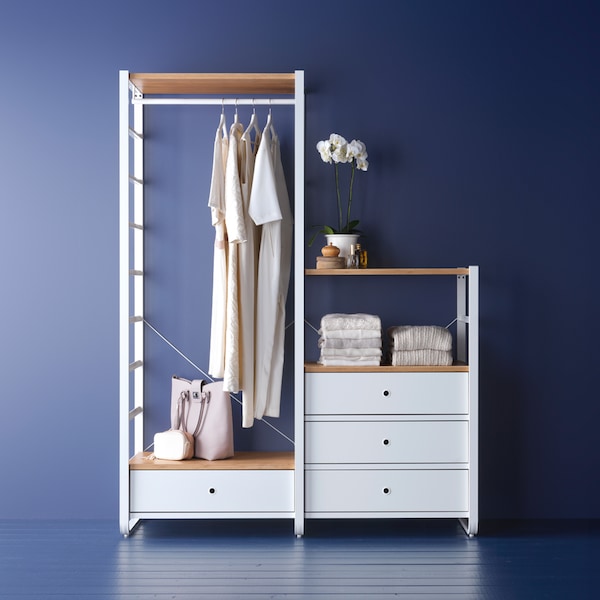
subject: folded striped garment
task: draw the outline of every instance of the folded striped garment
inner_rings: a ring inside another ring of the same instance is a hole
[[[375,359],[371,357],[363,358],[355,358],[353,359],[348,357],[344,358],[332,358],[320,357],[317,363],[327,366],[353,366],[357,367],[362,366],[379,366],[381,361],[379,359]]]
[[[390,344],[393,350],[415,350],[426,349],[444,351],[448,351],[452,350],[452,334],[448,329],[437,326],[395,326],[389,328],[387,331]]]
[[[381,319],[376,315],[361,313],[346,314],[344,313],[331,313],[323,316],[321,320],[321,329],[325,331],[330,330],[381,330]]]
[[[327,330],[320,329],[318,332],[323,339],[361,339],[359,340],[368,339],[381,339],[381,331],[378,329],[361,329],[351,330],[347,329]]]
[[[343,358],[362,357],[367,358],[367,357],[380,359],[382,355],[382,350],[377,348],[321,348],[321,357],[334,358],[336,357]]]
[[[325,338],[321,337],[318,341],[318,346],[321,348],[337,349],[352,348],[362,348],[366,349],[373,348],[382,348],[382,340],[380,335],[369,338],[330,338],[332,337]]]
[[[428,349],[422,349],[418,350],[393,351],[391,354],[391,362],[392,366],[449,366],[453,364],[453,358],[452,351],[444,351]]]

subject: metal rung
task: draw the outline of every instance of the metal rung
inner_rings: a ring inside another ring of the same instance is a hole
[[[144,229],[143,225],[138,224],[131,222],[130,221],[129,226],[130,228],[139,229],[137,230],[142,230]]]
[[[143,180],[132,175],[130,175],[129,178],[131,182],[136,183],[140,185],[143,185]]]
[[[129,274],[132,276],[143,276],[143,271],[141,270],[130,269]]]
[[[143,321],[143,317],[141,316],[131,316],[129,319],[129,323],[132,324],[134,323]]]
[[[130,411],[129,414],[129,420],[133,420],[135,417],[143,412],[143,408],[138,406]]]
[[[129,136],[138,140],[143,140],[143,135],[132,128],[130,126],[129,131]]]
[[[130,372],[135,370],[143,365],[143,361],[141,360],[139,360],[134,362],[129,365],[129,370]]]

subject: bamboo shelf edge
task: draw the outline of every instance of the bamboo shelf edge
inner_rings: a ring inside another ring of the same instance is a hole
[[[460,267],[458,268],[378,268],[356,269],[305,269],[305,275],[326,275],[349,276],[402,275],[469,275],[469,267]]]
[[[294,470],[294,451],[268,452],[243,451],[245,452],[235,452],[235,456],[228,459],[210,461],[201,459],[193,459],[178,461],[155,459],[148,459],[150,452],[142,452],[137,454],[129,460],[129,470]]]
[[[363,372],[374,373],[397,373],[420,372],[426,373],[437,372],[469,372],[469,366],[463,363],[459,363],[447,366],[422,365],[408,366],[394,366],[390,365],[370,366],[326,366],[316,363],[304,363],[304,373],[359,373]]]
[[[287,95],[295,93],[295,73],[129,73],[129,80],[142,94],[215,94],[221,95],[242,94],[283,94]]]

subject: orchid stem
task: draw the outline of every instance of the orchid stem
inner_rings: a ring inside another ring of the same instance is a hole
[[[335,167],[335,172],[336,190],[337,194],[338,214],[338,219],[339,231],[343,230],[342,229],[342,210],[340,193],[339,186],[339,178],[338,165],[336,162]]]
[[[355,173],[355,164],[353,160],[352,162],[352,169],[349,190],[348,208],[347,213],[347,226],[350,222],[350,216],[352,201],[353,189],[353,185]]]

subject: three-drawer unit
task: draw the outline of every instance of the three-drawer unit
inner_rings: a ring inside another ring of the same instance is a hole
[[[469,509],[469,431],[468,372],[307,372],[305,376],[305,511],[308,518],[355,517],[422,517],[426,516],[467,517]]]

